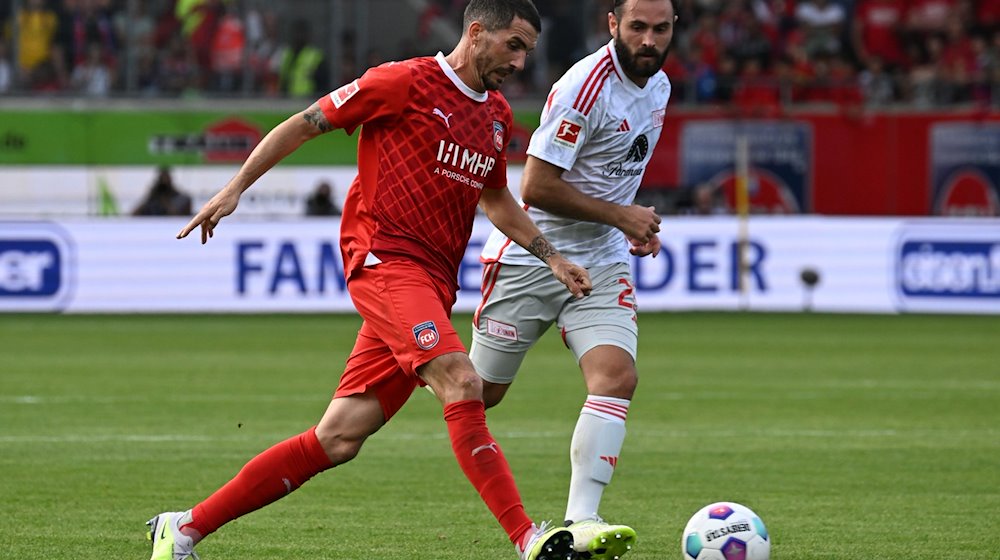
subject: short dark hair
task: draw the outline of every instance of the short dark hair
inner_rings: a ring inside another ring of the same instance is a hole
[[[612,4],[611,11],[615,14],[616,18],[621,18],[621,12],[622,6],[629,0],[612,0]],[[670,0],[674,13],[674,15],[676,18],[679,14],[679,7],[678,0]]]
[[[495,31],[509,27],[516,16],[520,17],[532,25],[537,32],[541,33],[541,18],[532,0],[472,0],[466,8],[464,14],[463,27],[467,29],[473,21],[479,21],[487,31]]]

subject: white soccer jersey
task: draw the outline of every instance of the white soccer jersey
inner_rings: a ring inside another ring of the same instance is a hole
[[[660,134],[671,87],[667,76],[661,71],[650,78],[642,89],[624,75],[612,41],[595,52],[579,61],[553,85],[541,115],[540,125],[530,139],[528,154],[566,170],[561,177],[586,195],[623,205],[632,205],[646,167]],[[590,267],[629,261],[628,244],[623,233],[616,228],[602,224],[563,218],[535,208],[528,208],[528,213],[551,243],[567,258],[584,267]],[[494,228],[482,252],[481,261],[544,266],[540,261]]]

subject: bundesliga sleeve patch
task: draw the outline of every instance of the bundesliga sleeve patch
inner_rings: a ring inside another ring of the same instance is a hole
[[[553,143],[566,147],[575,149],[583,125],[565,118],[560,122],[553,139]]]
[[[431,320],[417,325],[412,328],[416,343],[422,350],[429,350],[436,346],[440,339],[435,323]]]
[[[357,79],[343,86],[331,93],[330,96],[331,100],[337,110],[360,90],[360,86]]]

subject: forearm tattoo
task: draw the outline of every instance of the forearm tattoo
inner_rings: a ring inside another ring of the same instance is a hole
[[[546,238],[541,235],[539,235],[531,241],[526,249],[532,254],[547,264],[549,258],[557,254],[556,250]]]
[[[308,122],[314,125],[319,130],[324,133],[330,131],[332,128],[325,116],[318,103],[313,103],[307,110],[303,112],[303,118]]]

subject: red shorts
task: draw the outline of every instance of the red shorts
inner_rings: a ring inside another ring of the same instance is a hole
[[[348,289],[354,304],[364,321],[334,397],[341,397],[374,391],[381,404],[386,420],[390,419],[403,405],[416,387],[426,384],[417,376],[416,369],[436,357],[451,352],[466,352],[466,348],[451,324],[450,314],[454,299],[447,289],[442,287],[421,267],[408,261],[387,261],[372,267],[361,268],[353,272],[348,283]]]

